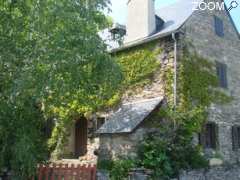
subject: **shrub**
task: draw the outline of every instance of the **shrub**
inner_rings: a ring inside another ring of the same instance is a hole
[[[125,157],[114,161],[110,160],[102,160],[98,162],[98,169],[104,170],[108,170],[110,173],[110,179],[113,180],[123,180],[127,178],[128,176],[129,171],[136,166],[136,161],[135,161],[130,158]]]
[[[176,177],[181,169],[195,169],[207,167],[208,163],[204,157],[201,152],[202,152],[200,147],[193,144],[192,139],[194,131],[189,127],[189,123],[183,123],[175,122],[171,120],[164,120],[161,122],[161,126],[158,133],[149,134],[141,144],[140,144],[138,153],[139,159],[139,166],[143,166],[145,168],[150,169],[154,171],[153,177],[160,177],[163,179],[170,179],[168,178]],[[181,114],[178,115],[181,116]]]
[[[113,166],[110,172],[110,176],[111,180],[122,180],[126,179],[130,170],[131,169],[135,167],[136,162],[134,160],[130,159],[122,159],[114,161]]]

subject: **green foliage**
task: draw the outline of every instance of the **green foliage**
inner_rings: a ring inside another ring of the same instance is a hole
[[[203,155],[201,147],[197,146],[192,143],[194,134],[200,132],[204,123],[206,122],[208,113],[207,112],[208,107],[213,103],[227,103],[231,101],[231,98],[229,97],[218,88],[218,81],[214,64],[207,60],[194,54],[193,55],[185,51],[179,63],[178,78],[178,105],[174,108],[172,98],[173,100],[173,71],[172,67],[168,67],[162,72],[162,76],[165,83],[165,93],[167,97],[168,103],[167,107],[163,108],[149,119],[153,122],[153,126],[158,129],[157,133],[149,134],[141,144],[138,149],[138,161],[134,163],[135,167],[142,167],[153,170],[153,178],[169,179],[178,175],[179,171],[183,169],[194,169],[203,168],[208,166],[208,162]],[[140,71],[128,74],[128,72],[136,66],[137,62],[129,66],[130,67],[125,74],[125,84],[129,83],[135,83],[144,78],[146,76],[136,75]],[[125,167],[126,160],[123,159],[117,162],[116,171],[110,171],[122,178],[127,176],[120,176],[129,169]],[[122,64],[128,64],[131,59],[141,59],[143,50],[140,49],[135,51],[129,58],[123,59],[120,58]],[[126,54],[124,57],[128,57]]]
[[[122,79],[122,77],[119,66],[114,62],[106,51],[106,46],[98,35],[98,31],[109,25],[108,22],[102,11],[107,8],[109,0],[100,0],[88,1],[74,0],[16,1],[11,0],[0,2],[0,109],[0,169],[6,167],[13,170],[17,179],[27,179],[26,175],[31,175],[35,170],[36,164],[45,161],[46,139],[42,133],[41,128],[49,117],[54,117],[57,124],[49,141],[50,149],[58,148],[56,152],[63,148],[64,142],[67,132],[67,127],[73,123],[73,120],[87,113],[88,114],[106,106],[112,101],[111,97],[116,97],[116,92]]]
[[[195,54],[192,55],[185,51],[183,58],[181,60],[180,65],[179,78],[178,82],[179,82],[178,88],[180,93],[179,102],[180,103],[179,107],[185,109],[191,109],[191,107],[200,107],[205,108],[209,107],[213,103],[227,103],[232,99],[229,97],[219,89],[219,85],[218,80],[216,73],[216,69],[215,64],[208,60],[198,56]]]
[[[141,86],[150,82],[152,77],[156,71],[156,70],[160,68],[160,63],[157,59],[157,55],[160,54],[160,50],[156,50],[155,46],[157,45],[153,42],[152,44],[143,46],[144,47],[131,49],[126,52],[121,52],[116,55],[116,61],[119,65],[123,73],[124,81],[123,80],[123,85],[124,91],[126,87],[134,88],[132,87],[136,86]]]
[[[35,169],[38,163],[48,159],[48,155],[47,148],[46,139],[45,135],[41,131],[44,127],[44,120],[43,116],[38,107],[36,107],[34,100],[28,97],[24,101],[11,103],[4,101],[0,101],[0,146],[0,167],[3,168],[4,167],[10,169],[15,173],[13,178],[20,179],[28,179],[30,176],[35,174]]]
[[[168,105],[165,109],[161,109],[159,113],[152,117],[153,122],[158,122],[153,126],[159,128],[159,132],[157,134],[149,135],[141,145],[139,148],[140,166],[154,170],[154,176],[168,179],[177,175],[181,169],[188,169],[205,167],[209,164],[202,155],[200,147],[192,144],[194,134],[200,132],[204,123],[206,122],[208,113],[207,112],[208,107],[213,103],[226,103],[230,102],[231,98],[224,94],[218,87],[218,81],[214,64],[207,60],[196,55],[197,54],[192,55],[186,51],[180,61],[178,76],[178,106],[174,108],[172,99],[173,95],[172,87],[173,81],[173,71],[170,67],[164,72],[163,76],[165,83],[165,91],[168,101]],[[158,119],[162,119],[160,123]]]
[[[192,144],[192,139],[194,132],[197,132],[199,127],[197,124],[202,124],[199,122],[195,122],[199,120],[195,118],[197,113],[195,112],[184,113],[173,111],[167,111],[169,110],[156,114],[154,118],[163,119],[159,124],[154,124],[154,126],[159,128],[159,132],[148,135],[140,146],[139,151],[140,165],[148,169],[152,169],[154,172],[153,177],[160,177],[164,179],[168,179],[174,177],[178,174],[181,169],[194,169],[199,168],[206,167],[208,163],[202,155],[200,147],[196,146]]]
[[[142,144],[139,149],[139,151],[140,165],[148,169],[150,169],[154,170],[154,177],[159,177],[163,178],[170,177],[172,176],[173,170],[171,164],[170,159],[168,156],[166,147],[167,143],[164,141],[153,139],[153,137],[148,137]]]
[[[114,161],[113,167],[112,168],[110,172],[110,176],[111,180],[122,180],[126,179],[131,168],[135,167],[135,162],[131,159],[120,159],[122,160],[118,160]]]
[[[99,162],[98,163],[98,169],[104,170],[108,170],[110,173],[110,179],[113,180],[122,180],[127,179],[129,171],[136,166],[136,161],[130,158],[120,158],[117,160],[112,161],[110,160],[103,160]]]
[[[97,166],[98,169],[103,170],[109,170],[109,171],[113,168],[114,164],[114,161],[110,160],[100,160],[102,161],[98,161]]]

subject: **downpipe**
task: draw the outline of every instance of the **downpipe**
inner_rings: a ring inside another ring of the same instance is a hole
[[[176,110],[177,102],[177,44],[176,33],[172,33],[172,38],[174,41],[174,79],[173,90],[173,94],[174,98],[173,96],[174,100],[173,98],[174,104],[174,110]]]

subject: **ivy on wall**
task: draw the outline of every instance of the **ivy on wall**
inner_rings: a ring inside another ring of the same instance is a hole
[[[186,49],[180,62],[179,72],[179,76],[178,80],[179,84],[178,87],[180,96],[179,99],[179,103],[178,107],[185,109],[191,109],[191,107],[201,107],[205,109],[209,107],[213,103],[219,104],[220,103],[226,103],[231,101],[231,98],[226,95],[219,87],[218,77],[217,77],[215,64],[211,61],[201,57],[196,54],[189,54]]]
[[[68,142],[68,138],[71,132],[70,129],[74,121],[70,118],[78,117],[82,113],[86,118],[91,117],[91,114],[97,111],[105,110],[114,107],[119,104],[123,95],[127,90],[131,91],[137,88],[140,88],[147,84],[151,83],[154,74],[160,67],[160,63],[157,59],[157,55],[162,51],[155,47],[158,45],[155,42],[150,44],[142,46],[140,48],[136,48],[130,49],[126,51],[111,55],[115,60],[116,64],[121,72],[121,77],[117,78],[122,80],[119,82],[118,89],[115,89],[115,93],[111,92],[108,94],[113,96],[103,99],[108,99],[107,101],[101,102],[101,100],[96,97],[92,97],[92,99],[96,99],[94,109],[87,106],[78,106],[78,101],[73,101],[67,104],[68,108],[61,107],[57,108],[53,107],[54,113],[59,115],[62,120],[56,125],[52,133],[52,137],[49,141],[49,148],[55,149],[52,157],[55,159],[65,156],[71,156],[66,147],[66,143]],[[71,114],[71,116],[68,115]]]
[[[192,143],[194,134],[199,133],[207,120],[208,110],[211,104],[225,104],[231,101],[231,97],[227,96],[219,87],[215,64],[209,60],[203,58],[195,53],[190,53],[185,49],[179,61],[177,86],[178,88],[178,103],[175,108],[173,104],[173,68],[169,68],[164,71],[165,83],[165,92],[167,97],[168,103],[166,107],[161,109],[157,114],[152,117],[154,124],[154,126],[159,128],[159,132],[153,135],[149,135],[140,146],[139,151],[139,164],[146,168],[153,169],[153,177],[160,177],[163,179],[168,179],[176,176],[181,169],[188,169],[201,168],[207,166],[208,164],[202,153],[201,147]]]
[[[112,98],[111,98],[103,109],[113,108],[115,106],[119,104],[123,95],[127,91],[133,91],[138,88],[142,88],[143,86],[151,83],[153,79],[153,77],[156,71],[157,71],[161,68],[161,64],[157,57],[162,51],[161,48],[158,47],[156,42],[152,42],[152,43],[135,48],[131,48],[127,50],[112,54],[112,56],[115,60],[115,61],[119,66],[122,73],[122,81],[120,85],[118,90]]]
[[[160,63],[157,59],[157,55],[161,53],[161,50],[156,50],[156,43],[152,43],[152,44],[145,46],[128,50],[128,51],[121,52],[117,54],[116,55],[116,61],[120,66],[123,73],[124,79],[122,88],[126,88],[126,87],[130,88],[134,86],[142,86],[146,84],[150,83],[151,79],[154,74],[155,71],[160,68]]]
[[[194,134],[195,134],[201,131],[202,127],[207,120],[208,112],[208,108],[213,104],[225,104],[231,102],[231,97],[227,96],[219,87],[215,64],[209,60],[197,55],[197,53],[191,53],[186,50],[184,50],[178,63],[177,98],[178,102],[175,108],[173,104],[173,80],[174,74],[172,66],[166,66],[164,70],[161,71],[164,83],[164,90],[167,101],[167,105],[159,110],[159,112],[152,116],[150,119],[154,127],[160,130],[155,134],[149,134],[140,145],[138,149],[138,156],[137,161],[134,160],[135,167],[144,167],[153,170],[152,177],[157,178],[168,179],[176,176],[181,169],[192,169],[206,167],[208,164],[207,160],[203,156],[201,147],[193,144],[192,142]],[[111,175],[114,179],[118,177],[113,172]],[[128,170],[130,169],[125,169],[124,175]],[[124,164],[121,158],[121,164]],[[115,164],[119,164],[116,161]],[[112,169],[116,169],[114,166]]]

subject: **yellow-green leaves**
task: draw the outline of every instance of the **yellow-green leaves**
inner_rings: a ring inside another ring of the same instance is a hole
[[[137,85],[142,85],[150,81],[155,71],[160,68],[160,63],[157,59],[157,55],[161,52],[154,50],[152,46],[148,47],[144,47],[141,49],[139,48],[131,50],[121,53],[116,56],[116,61],[120,66],[121,69],[123,73],[124,79],[123,85],[126,87]]]
[[[38,1],[26,0],[23,1],[15,0],[0,1],[0,110],[0,170],[6,167],[12,170],[19,180],[30,178],[25,176],[31,174],[38,163],[41,163],[44,158],[40,152],[45,149],[40,145],[45,145],[46,140],[42,138],[41,129],[40,125],[45,123],[46,119],[53,118],[57,124],[49,142],[51,149],[56,147],[60,150],[69,124],[74,121],[74,117],[80,116],[86,113],[92,112],[106,106],[115,95],[122,78],[120,70],[118,66],[112,59],[106,50],[106,46],[98,34],[99,29],[106,27],[108,23],[103,11],[109,4],[108,0],[81,1],[71,0],[43,0]],[[43,105],[35,107],[37,104]],[[7,132],[2,135],[1,132]]]

